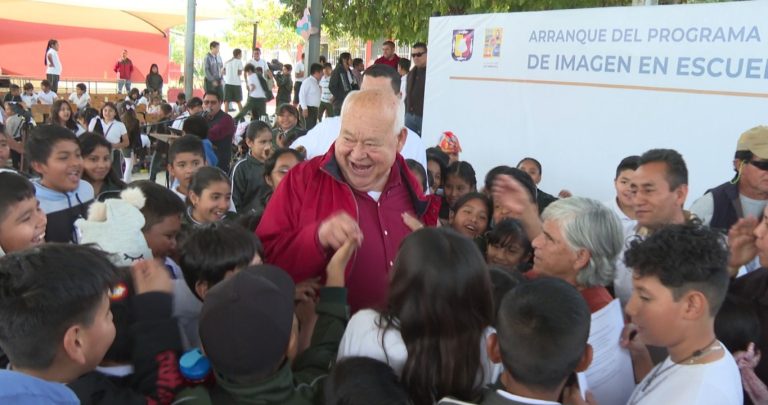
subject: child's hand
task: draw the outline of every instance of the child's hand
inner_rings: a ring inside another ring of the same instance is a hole
[[[326,269],[327,272],[326,287],[345,287],[345,269],[350,259],[358,246],[357,240],[353,238],[349,238],[335,253],[329,262]]]
[[[340,211],[322,222],[318,229],[318,238],[320,243],[323,248],[340,249],[344,243],[351,239],[355,243],[355,247],[359,246],[362,242],[363,236],[362,232],[356,220],[346,213]]]
[[[294,300],[298,302],[309,301],[314,301],[316,296],[316,291],[320,289],[322,286],[319,282],[319,278],[315,278],[307,279],[297,284],[295,288],[295,293]]]
[[[143,260],[134,264],[131,268],[132,279],[133,279],[136,295],[151,292],[160,292],[172,294],[173,290],[173,283],[167,269],[156,260]]]
[[[411,230],[412,231],[416,231],[422,228],[424,228],[424,225],[416,218],[410,214],[406,212],[405,211],[402,215],[403,221]]]

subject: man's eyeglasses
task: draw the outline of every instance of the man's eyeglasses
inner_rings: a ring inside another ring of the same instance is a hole
[[[216,100],[205,100],[204,99],[203,104],[208,105],[213,104],[217,104],[220,103]]]
[[[412,55],[410,56],[415,57],[419,57],[423,56],[426,52],[415,52],[410,54]]]
[[[768,161],[756,161],[752,160],[748,162],[757,168],[764,171],[768,171]]]

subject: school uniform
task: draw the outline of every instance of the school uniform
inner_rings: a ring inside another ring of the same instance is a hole
[[[78,243],[79,237],[74,222],[79,218],[87,218],[88,208],[94,199],[94,192],[92,186],[85,181],[81,180],[77,189],[70,192],[63,192],[51,189],[41,184],[39,180],[33,180],[36,191],[36,196],[40,203],[40,207],[47,216],[47,223],[45,239],[48,242]]]
[[[249,154],[246,158],[242,159],[236,163],[232,171],[231,179],[232,183],[232,197],[238,213],[260,212],[265,208],[262,204],[264,194],[266,194],[269,188],[264,179],[264,162],[260,161]]]

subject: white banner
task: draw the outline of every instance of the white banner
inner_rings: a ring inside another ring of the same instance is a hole
[[[537,158],[543,166],[541,189],[554,194],[564,188],[580,195],[606,200],[614,196],[613,181],[616,166],[622,158],[654,148],[674,148],[683,155],[688,165],[690,190],[687,205],[709,188],[733,178],[732,160],[739,134],[750,128],[768,123],[768,2],[750,2],[671,6],[631,7],[440,17],[430,19],[428,65],[425,100],[423,135],[426,146],[436,145],[442,132],[451,131],[459,137],[463,152],[459,158],[474,164],[481,185],[486,171],[499,164],[514,165],[525,156]]]

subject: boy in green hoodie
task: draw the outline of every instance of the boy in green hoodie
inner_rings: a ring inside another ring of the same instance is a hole
[[[320,290],[320,299],[316,309],[318,317],[312,337],[312,345],[298,356],[298,323],[294,314],[294,284],[289,275],[277,267],[266,265],[250,267],[219,283],[208,292],[200,318],[200,336],[203,348],[211,363],[216,379],[216,386],[210,389],[200,386],[183,391],[176,398],[177,403],[192,404],[258,403],[263,404],[314,404],[321,400],[322,384],[334,359],[349,316],[344,285],[344,269],[356,247],[351,240],[336,252],[328,265],[326,286]]]

